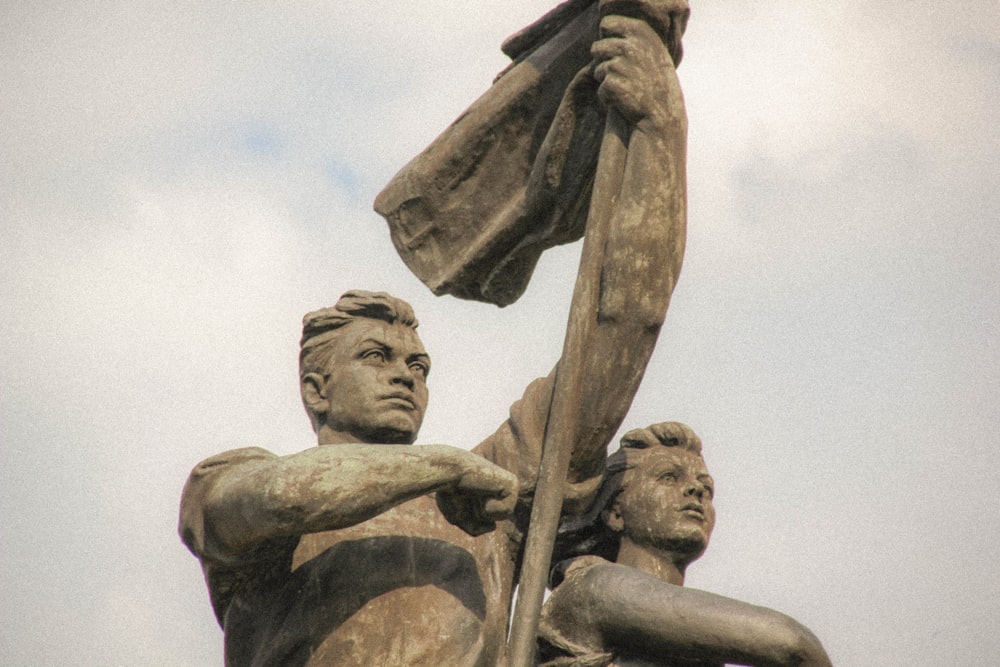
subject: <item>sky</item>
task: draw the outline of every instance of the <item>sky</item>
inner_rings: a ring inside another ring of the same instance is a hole
[[[198,564],[176,536],[178,500],[188,472],[201,458],[231,448],[256,444],[286,455],[315,443],[298,395],[296,357],[302,316],[353,288],[385,289],[413,303],[433,363],[430,406],[419,441],[471,447],[494,430],[530,379],[548,372],[560,353],[580,244],[546,252],[524,297],[505,309],[432,295],[401,263],[371,202],[384,184],[483,91],[505,63],[500,42],[550,8],[555,0],[388,2],[8,2],[0,4],[0,569],[0,663],[13,667],[60,665],[221,665],[222,643]],[[784,611],[814,630],[838,667],[992,665],[1000,648],[1000,416],[1000,1],[767,2],[694,0],[680,73],[689,113],[689,235],[685,264],[659,344],[623,429],[679,419],[700,433],[717,487],[718,524],[708,553],[688,570],[687,585]]]

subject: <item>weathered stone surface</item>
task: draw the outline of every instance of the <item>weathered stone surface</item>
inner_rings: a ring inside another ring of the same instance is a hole
[[[219,622],[225,631],[227,665],[442,665],[494,667],[502,662],[512,594],[539,479],[543,441],[555,431],[564,439],[566,489],[558,488],[556,511],[572,514],[589,504],[603,476],[607,443],[625,416],[656,341],[681,264],[685,235],[686,118],[669,48],[644,19],[606,15],[601,25],[605,35],[593,45],[594,66],[584,65],[577,81],[612,111],[600,137],[628,147],[609,169],[596,168],[597,196],[586,211],[587,240],[565,350],[552,373],[530,384],[498,430],[471,451],[443,445],[413,446],[426,408],[429,358],[416,333],[416,320],[408,304],[383,293],[349,292],[336,305],[305,316],[300,360],[301,396],[317,434],[317,447],[281,458],[258,447],[231,451],[206,459],[191,472],[182,497],[180,525],[182,539],[201,561]],[[573,171],[575,148],[544,159],[542,174],[521,172],[521,178],[577,178],[574,188],[589,187]],[[510,266],[508,248],[487,252],[488,264]],[[578,3],[596,31],[596,18],[588,3]],[[532,243],[533,228],[514,243]],[[444,270],[442,256],[427,265]],[[564,89],[551,93],[558,104]],[[495,293],[514,294],[507,286]]]

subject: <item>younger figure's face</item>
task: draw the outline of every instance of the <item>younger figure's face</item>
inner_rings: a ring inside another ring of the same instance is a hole
[[[330,343],[335,346],[322,390],[329,405],[324,422],[333,431],[350,434],[362,442],[410,444],[415,440],[427,406],[428,394],[426,380],[430,361],[413,327],[369,319],[358,319],[346,326],[340,336]]]
[[[629,453],[629,463],[635,466],[626,472],[623,482],[624,489],[615,501],[613,513],[619,515],[623,536],[637,545],[686,556],[693,560],[699,557],[707,546],[715,521],[715,510],[712,502],[714,484],[701,456],[677,447],[655,446]]]

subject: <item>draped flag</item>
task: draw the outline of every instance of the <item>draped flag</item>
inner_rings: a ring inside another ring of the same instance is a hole
[[[392,242],[408,267],[437,295],[447,294],[506,306],[517,300],[526,287],[540,254],[549,247],[578,240],[583,234],[606,114],[596,97],[597,86],[590,74],[590,44],[598,37],[599,11],[597,0],[569,0],[507,40],[502,49],[514,62],[495,79],[492,87],[392,179],[375,200],[375,210],[388,220]],[[645,2],[617,2],[616,13],[627,13],[629,5],[641,6],[642,17],[662,24],[656,27],[665,39],[676,64],[680,59],[685,15],[678,21],[675,11],[657,18]]]

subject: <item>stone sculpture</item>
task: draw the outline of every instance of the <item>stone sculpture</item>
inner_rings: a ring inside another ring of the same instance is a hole
[[[793,619],[777,612],[702,591],[682,588],[687,566],[703,554],[715,523],[714,485],[701,454],[701,441],[689,427],[673,421],[630,431],[622,438],[622,447],[608,459],[607,476],[592,507],[580,517],[561,526],[555,557],[562,560],[553,571],[554,592],[543,607],[539,639],[544,667],[681,667],[720,667],[724,664],[787,667],[830,667],[830,661],[814,634]]]
[[[349,292],[334,306],[305,316],[300,360],[302,400],[317,432],[317,447],[282,458],[258,448],[235,450],[205,460],[192,471],[182,496],[180,536],[202,563],[216,615],[225,632],[227,666],[403,665],[496,667],[504,662],[504,640],[529,517],[538,496],[543,443],[556,431],[571,447],[545,447],[565,454],[566,492],[552,496],[556,513],[572,514],[589,503],[603,476],[606,446],[628,409],[656,341],[681,264],[685,235],[686,117],[672,59],[687,13],[686,2],[605,2],[599,37],[573,76],[592,99],[588,108],[612,110],[591,129],[600,145],[581,267],[566,346],[552,374],[530,384],[504,424],[470,452],[445,446],[413,446],[426,405],[429,359],[415,331],[416,321],[408,304],[382,293]],[[530,254],[568,236],[548,223],[525,227],[525,215],[515,215],[516,223],[483,259],[481,255],[448,284],[482,285],[468,290],[502,296],[493,301],[507,304],[530,272]],[[599,6],[593,1],[568,3],[573,12],[544,19],[531,33],[514,68],[524,65],[564,36],[591,28],[583,54],[598,35]],[[395,181],[409,183],[399,210],[418,210],[426,200],[405,173]],[[540,165],[568,164],[548,148]],[[616,143],[628,150],[607,161],[605,147]]]

